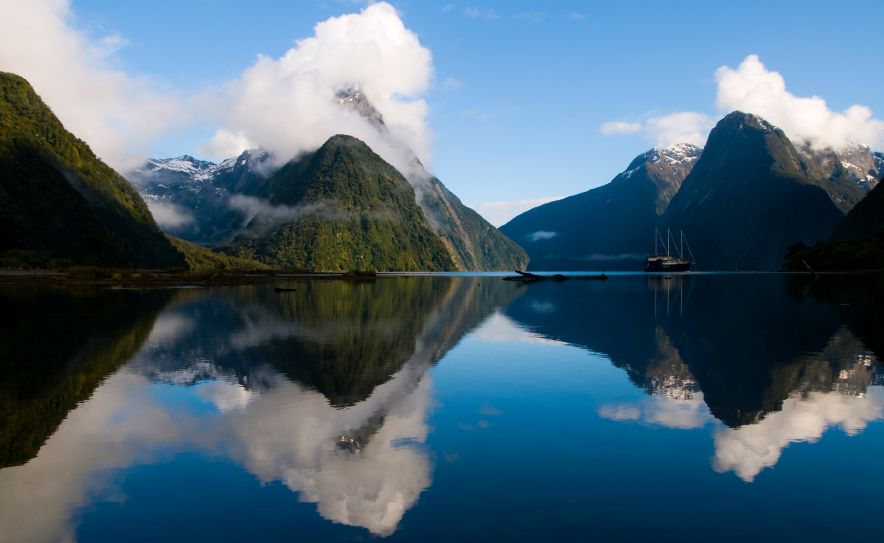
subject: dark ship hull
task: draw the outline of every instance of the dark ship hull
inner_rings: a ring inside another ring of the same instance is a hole
[[[644,268],[645,272],[689,272],[693,264],[692,262],[677,258],[669,257],[665,256],[651,256],[647,258]]]

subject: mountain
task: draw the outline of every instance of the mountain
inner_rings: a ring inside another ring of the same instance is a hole
[[[840,241],[856,240],[856,241],[873,239],[879,237],[884,237],[884,188],[880,183],[862,199],[846,216],[834,233],[833,238]]]
[[[381,135],[400,147],[411,163],[409,179],[417,189],[417,201],[426,216],[433,231],[441,237],[457,269],[464,270],[500,270],[523,269],[528,265],[528,257],[524,249],[488,222],[476,212],[462,203],[437,177],[431,175],[410,148],[391,134],[381,115],[357,86],[339,91],[335,96],[339,104],[356,112],[368,121]]]
[[[844,214],[851,210],[877,183],[878,177],[883,173],[881,160],[873,154],[868,146],[852,143],[837,151],[833,149],[815,150],[806,144],[796,146],[805,172],[809,178],[826,191],[830,198]]]
[[[790,247],[783,267],[788,270],[797,271],[807,271],[808,267],[816,271],[848,271],[884,269],[884,185],[879,182],[873,190],[850,211],[836,229],[831,240],[809,247],[805,244],[800,244]]]
[[[811,243],[828,238],[843,217],[843,213],[820,184],[809,175],[805,163],[794,146],[781,130],[755,115],[735,111],[722,119],[711,132],[703,153],[670,203],[665,219],[670,228],[683,230],[689,239],[700,269],[770,270],[779,268],[787,248],[797,242]]]
[[[271,169],[268,152],[248,149],[236,157],[225,160],[218,164],[196,159],[188,155],[166,159],[151,159],[144,165],[128,174],[128,178],[145,199],[163,229],[174,236],[202,245],[216,245],[230,242],[244,226],[248,218],[247,210],[236,206],[235,195],[253,196],[266,182],[266,172]]]
[[[231,246],[230,251],[274,266],[322,271],[351,270],[449,270],[455,265],[442,242],[433,232],[416,201],[414,190],[402,174],[376,154],[362,141],[346,135],[337,135],[329,139],[315,152],[306,154],[288,163],[270,177],[257,195],[266,202]]]
[[[501,231],[525,246],[530,257],[532,269],[596,269],[610,267],[620,269],[641,269],[645,255],[652,249],[654,228],[663,224],[663,217],[672,199],[702,153],[701,148],[688,144],[680,144],[668,148],[651,150],[635,158],[626,170],[615,177],[610,183],[577,195],[536,207],[518,216],[502,227]]]
[[[263,205],[261,201],[251,198],[258,195],[271,175],[277,171],[269,154],[259,150],[252,150],[217,164],[185,156],[167,159],[152,159],[140,168],[127,175],[149,204],[164,231],[190,242],[206,245],[224,245],[237,238]],[[334,97],[338,104],[357,113],[406,156],[411,164],[409,180],[415,188],[415,199],[431,229],[440,239],[452,262],[448,269],[473,270],[501,270],[527,267],[528,258],[523,249],[467,206],[438,179],[429,174],[411,150],[391,134],[381,114],[357,86],[338,91]]]
[[[161,233],[143,200],[126,180],[96,157],[88,145],[67,131],[26,80],[16,75],[0,72],[0,211],[0,260],[5,265],[32,267],[80,264],[122,267],[157,268],[184,267],[184,259]]]

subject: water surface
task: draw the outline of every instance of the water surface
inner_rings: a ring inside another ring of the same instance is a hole
[[[0,296],[0,541],[347,541],[383,538],[390,541],[643,540],[702,541],[879,539],[875,522],[884,493],[884,388],[879,358],[884,349],[883,291],[877,279],[813,279],[775,275],[698,275],[682,277],[615,276],[606,282],[582,281],[521,285],[490,276],[398,277],[361,282],[293,281],[294,292],[276,293],[271,286],[170,290],[1,288]]]

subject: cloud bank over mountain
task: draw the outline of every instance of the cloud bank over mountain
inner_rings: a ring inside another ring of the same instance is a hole
[[[69,0],[0,0],[0,70],[15,73],[26,78],[69,130],[88,143],[99,156],[116,168],[126,170],[143,162],[150,144],[181,123],[189,120],[184,98],[160,89],[151,79],[126,73],[114,64],[114,53],[127,42],[119,35],[91,36],[77,28]]]
[[[28,79],[66,127],[89,144],[98,155],[120,171],[129,171],[144,162],[152,145],[175,131],[204,127],[215,132],[199,149],[216,160],[234,156],[246,148],[263,147],[284,161],[300,153],[314,150],[333,134],[346,133],[362,139],[387,160],[404,169],[409,158],[395,141],[407,142],[421,161],[429,165],[431,137],[427,125],[428,106],[421,96],[429,89],[434,74],[431,52],[421,44],[416,34],[407,28],[394,7],[384,2],[370,5],[359,12],[330,18],[315,25],[313,35],[299,41],[278,59],[262,55],[236,79],[220,86],[187,93],[173,91],[146,77],[129,73],[122,69],[116,53],[127,41],[118,35],[96,36],[80,28],[69,0],[36,0],[24,3],[0,0],[0,70],[16,73]],[[335,99],[336,92],[356,86],[382,115],[387,131],[380,131],[351,108],[343,108]]]
[[[793,141],[806,143],[817,149],[841,149],[852,143],[860,143],[874,147],[884,144],[884,121],[874,117],[870,108],[862,105],[852,105],[842,111],[833,111],[824,99],[818,96],[802,97],[788,92],[784,78],[780,73],[767,69],[758,56],[748,55],[736,68],[721,66],[714,72],[717,85],[716,104],[718,116],[699,112],[677,112],[660,116],[652,116],[636,121],[617,120],[604,123],[600,126],[600,133],[607,135],[640,134],[662,148],[677,143],[690,143],[703,146],[708,134],[718,117],[735,110],[758,115],[784,130]]]
[[[432,54],[420,42],[417,35],[407,28],[393,7],[385,2],[371,5],[360,12],[331,18],[316,25],[313,36],[297,41],[294,47],[278,58],[262,56],[237,80],[229,85],[222,99],[230,113],[220,120],[222,127],[202,149],[213,158],[231,157],[249,147],[263,147],[284,160],[301,153],[314,150],[332,135],[343,133],[362,139],[386,159],[398,166],[405,160],[395,156],[395,147],[390,140],[407,141],[424,164],[430,161],[430,136],[426,120],[428,108],[421,96],[428,88],[433,76]],[[393,138],[389,138],[356,111],[342,107],[335,99],[336,92],[358,87],[372,105],[379,110]]]

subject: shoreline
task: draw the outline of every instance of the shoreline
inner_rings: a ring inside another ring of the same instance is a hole
[[[383,278],[408,277],[478,277],[499,278],[512,277],[512,271],[462,271],[440,272],[421,271],[399,272],[275,272],[265,271],[243,272],[186,272],[182,271],[95,269],[84,270],[34,270],[0,269],[0,285],[91,286],[118,288],[158,288],[228,286],[267,284],[296,280],[323,280],[368,281]],[[650,273],[639,271],[604,271],[608,278],[627,277],[687,277],[717,275],[753,275],[816,276],[834,277],[843,276],[871,276],[883,274],[881,270],[858,270],[850,271],[807,272],[803,271],[698,271],[682,273]],[[602,271],[541,271],[532,273],[543,276],[558,274],[577,277]]]

